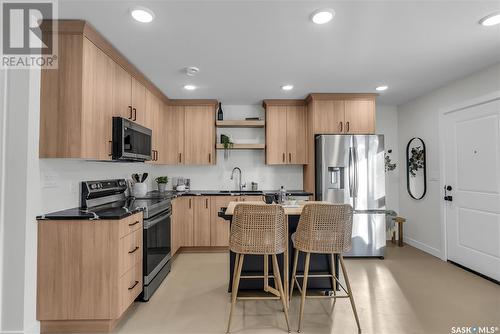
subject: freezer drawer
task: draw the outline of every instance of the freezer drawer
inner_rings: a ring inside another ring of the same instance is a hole
[[[385,214],[355,213],[353,216],[352,243],[352,250],[343,255],[347,257],[385,257],[386,236]]]

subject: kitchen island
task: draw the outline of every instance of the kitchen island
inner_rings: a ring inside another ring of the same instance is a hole
[[[296,231],[304,203],[293,206],[283,206],[288,224],[288,246],[284,253],[278,255],[278,259],[281,275],[284,280],[284,289],[286,294],[289,294],[290,284],[289,279],[291,276],[292,265],[294,250],[291,235]],[[263,256],[257,255],[245,255],[245,258],[242,269],[241,276],[263,276],[264,272],[264,261]],[[327,274],[331,272],[332,266],[329,255],[323,254],[311,254],[309,274]],[[319,294],[328,294],[333,291],[332,282],[329,277],[321,277],[308,280],[308,291]],[[239,286],[239,290],[263,290],[263,279],[242,277]],[[219,213],[221,217],[231,222],[235,207],[239,202],[230,202],[227,207]],[[231,291],[234,266],[235,260],[235,254],[230,250],[230,265],[228,291]],[[297,275],[302,275],[304,266],[305,254],[300,253],[297,270]],[[338,278],[338,259],[335,255],[335,274]],[[263,202],[246,202],[249,204],[263,204]],[[301,277],[297,279],[302,283]],[[272,278],[270,280],[272,285]]]

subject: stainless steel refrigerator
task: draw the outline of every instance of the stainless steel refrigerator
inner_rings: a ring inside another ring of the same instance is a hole
[[[355,257],[384,257],[386,242],[385,207],[385,177],[384,154],[384,135],[317,135],[315,139],[316,161],[316,199],[336,203],[347,203],[352,205],[354,210],[352,239],[353,237],[352,250],[344,255]]]

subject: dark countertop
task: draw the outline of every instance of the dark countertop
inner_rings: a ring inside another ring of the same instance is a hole
[[[169,197],[173,198],[183,196],[249,196],[256,195],[254,196],[264,195],[279,194],[279,190],[270,190],[248,191],[230,191],[208,190],[196,190],[176,191],[170,190],[163,193],[165,197]],[[287,190],[286,192],[287,196],[308,196],[312,195],[312,193],[301,190]],[[147,194],[154,194],[163,195],[157,191],[154,191]]]
[[[72,208],[45,214],[36,217],[37,220],[78,220],[101,219],[120,219],[144,210],[140,207],[136,207],[131,204],[119,203],[115,205],[94,212],[90,210],[79,208]],[[236,191],[201,190],[175,191],[172,190],[161,193],[158,191],[152,191],[147,193],[146,198],[171,199],[178,197],[185,196],[253,196],[279,194],[279,190],[247,191],[240,192]],[[287,196],[310,196],[312,193],[299,190],[287,190]]]

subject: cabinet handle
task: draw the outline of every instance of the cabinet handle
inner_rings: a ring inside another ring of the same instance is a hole
[[[349,132],[350,128],[350,126],[349,122],[346,122],[346,132]]]
[[[159,159],[159,153],[156,149],[156,161],[160,160]]]
[[[211,153],[209,153],[208,156],[208,162],[211,163]]]
[[[343,132],[343,122],[338,123],[340,124],[340,132]]]
[[[206,209],[208,209],[208,199],[207,197],[205,201],[206,203]]]
[[[133,108],[133,113],[134,111],[133,115],[134,113],[133,117],[133,121],[136,121],[137,117],[137,112],[136,108]]]
[[[111,153],[107,155],[111,157],[112,156],[113,148],[113,143],[111,140],[109,141],[111,149]]]
[[[129,111],[129,115],[131,115],[127,118],[129,119],[132,119],[133,117],[133,110],[132,106],[128,106]]]
[[[285,153],[283,153],[282,160],[284,163],[285,161]]]
[[[127,225],[130,227],[131,227],[135,225],[139,224],[139,221],[135,221],[135,222]]]
[[[140,281],[135,281],[135,282],[132,286],[127,289],[130,290],[131,290],[135,288],[139,282]]]
[[[127,253],[132,254],[134,253],[141,247],[137,246],[132,250]]]
[[[191,209],[191,198],[189,198],[189,209]]]
[[[289,161],[291,164],[291,153],[289,153]]]

